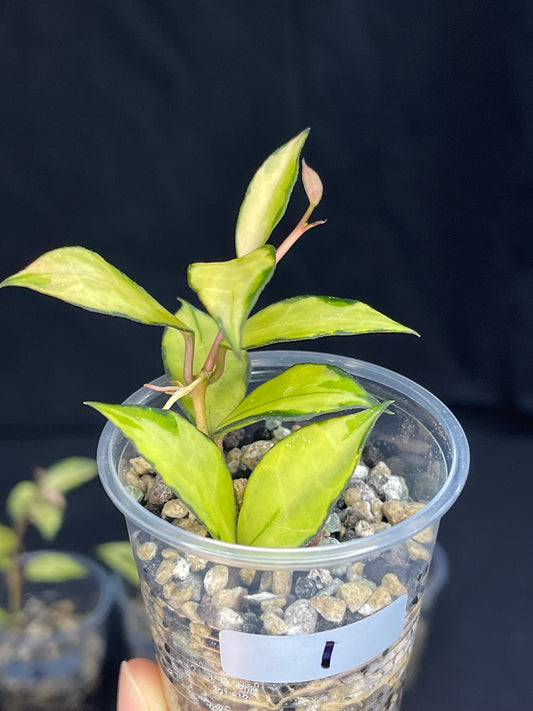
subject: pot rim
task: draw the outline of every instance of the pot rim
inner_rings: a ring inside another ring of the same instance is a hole
[[[222,563],[260,569],[282,568],[305,569],[340,565],[376,555],[414,536],[431,525],[438,522],[458,497],[466,481],[469,465],[469,448],[465,433],[455,416],[440,400],[424,388],[406,377],[384,367],[348,357],[310,351],[269,350],[250,353],[251,366],[259,369],[281,364],[286,367],[296,363],[309,362],[330,364],[345,369],[352,375],[374,381],[378,384],[395,390],[421,407],[438,422],[441,436],[447,441],[450,451],[450,461],[446,480],[436,495],[418,512],[404,521],[369,537],[355,539],[338,545],[297,548],[267,548],[241,545],[202,537],[179,528],[153,514],[136,502],[121,483],[114,461],[115,456],[121,454],[128,440],[110,421],[105,425],[98,444],[97,459],[101,482],[108,495],[127,520],[169,545],[179,548],[188,553]],[[125,400],[125,404],[145,404],[153,395],[153,391],[141,388]],[[153,383],[164,382],[166,378],[162,376]]]

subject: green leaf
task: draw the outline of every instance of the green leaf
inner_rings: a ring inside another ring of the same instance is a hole
[[[73,456],[59,461],[50,466],[39,482],[45,487],[62,493],[66,493],[80,486],[94,478],[97,473],[97,467],[96,462],[93,458]]]
[[[31,582],[44,583],[59,583],[74,579],[82,579],[88,576],[88,571],[86,567],[74,558],[67,554],[56,552],[44,552],[33,555],[24,565],[24,575],[27,580]]]
[[[141,287],[124,274],[104,260],[100,255],[84,248],[75,246],[56,249],[44,254],[23,270],[9,277],[0,283],[0,287],[11,286],[25,287],[65,301],[92,311],[126,318],[149,325],[161,325],[186,330],[185,325],[180,322]]]
[[[0,571],[4,572],[10,569],[13,564],[13,559],[9,557],[0,556]]]
[[[261,292],[274,273],[275,267],[275,249],[271,246],[263,246],[245,256],[224,262],[196,263],[189,266],[188,274],[190,287],[197,292],[204,306],[216,322],[236,355],[240,357],[243,325]]]
[[[9,494],[6,503],[6,507],[8,514],[12,521],[17,522],[22,520],[28,517],[28,513],[34,500],[37,496],[38,490],[37,483],[30,481],[21,481],[15,485]]]
[[[131,545],[129,541],[115,541],[102,544],[97,547],[97,553],[101,560],[113,570],[119,574],[135,587],[139,587],[139,577],[137,568]]]
[[[19,544],[19,540],[18,537],[12,529],[4,525],[0,525],[0,558],[8,558],[16,552]]]
[[[418,335],[415,331],[396,322],[361,302],[330,297],[316,296],[302,296],[288,299],[271,305],[253,315],[245,324],[243,336],[243,348],[250,349],[280,342],[311,339],[324,336],[339,335],[352,335],[376,332],[391,332],[406,333]]]
[[[391,402],[387,402],[364,411],[317,422],[301,428],[279,442],[267,452],[254,470],[245,489],[243,502],[238,521],[238,544],[271,547],[299,547],[315,535],[326,518],[331,506],[341,493],[358,461],[365,442],[376,420]]]
[[[220,421],[230,413],[245,396],[250,367],[247,353],[243,351],[239,360],[232,351],[227,351],[223,375],[217,380],[208,386],[206,393],[206,406],[209,431],[214,432]],[[180,320],[188,325],[193,332],[195,345],[193,367],[195,373],[199,372],[205,361],[219,329],[214,319],[203,311],[182,300],[182,306],[176,314]],[[173,329],[166,329],[162,341],[163,358],[169,379],[184,383],[183,366],[185,352],[184,341],[180,333]],[[179,401],[192,417],[193,409],[190,397],[184,397]]]
[[[48,499],[42,491],[34,500],[27,514],[29,521],[36,527],[43,538],[48,541],[52,541],[56,536],[63,523],[64,515],[64,503],[59,501],[55,502]]]
[[[235,532],[236,506],[232,478],[222,454],[216,444],[185,419],[172,411],[165,411],[133,405],[112,405],[91,402],[87,404],[99,411],[121,430],[133,443],[139,452],[159,473],[164,480],[203,523],[214,538],[235,542]]]
[[[298,364],[289,368],[278,376],[264,383],[251,392],[221,424],[218,434],[265,418],[280,417],[287,419],[297,419],[320,413],[336,411],[349,408],[371,407],[377,404],[376,399],[365,391],[353,378],[337,367],[320,364]]]
[[[276,151],[266,160],[253,177],[247,189],[238,217],[236,228],[236,254],[240,257],[253,251],[267,242],[274,228],[284,214],[298,174],[298,159],[310,129],[306,129]]]

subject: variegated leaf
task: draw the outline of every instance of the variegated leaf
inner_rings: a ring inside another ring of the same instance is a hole
[[[386,402],[364,411],[317,422],[301,428],[279,442],[265,454],[250,476],[239,515],[237,539],[240,544],[279,548],[299,547],[310,539],[318,532],[335,500],[339,497],[359,459],[364,444],[375,422],[390,403]]]
[[[150,325],[168,326],[182,330],[187,330],[186,326],[180,322],[141,287],[124,274],[107,262],[98,254],[82,247],[75,246],[56,249],[44,254],[23,270],[7,278],[1,283],[0,287],[11,286],[25,287],[62,300],[89,310],[110,315],[124,317],[128,319]]]
[[[362,302],[322,296],[302,296],[288,299],[268,306],[250,317],[245,324],[243,336],[243,348],[250,349],[280,342],[312,339],[324,336],[339,335],[352,335],[377,332],[388,332],[405,333],[418,335],[415,331],[396,322]]]
[[[253,251],[267,242],[274,228],[284,214],[297,177],[299,156],[310,129],[306,129],[274,152],[256,172],[249,185],[238,216],[235,241],[237,256],[241,257]]]
[[[214,538],[229,541],[235,541],[236,506],[232,478],[221,452],[215,443],[184,418],[170,410],[166,411],[134,405],[111,405],[93,402],[88,404],[105,416],[129,438],[142,456],[153,465],[163,479],[206,527]]]
[[[273,247],[265,245],[242,257],[223,262],[195,263],[189,266],[189,283],[192,289],[197,292],[202,303],[221,329],[235,354],[239,357],[242,349],[242,332],[244,323],[263,289],[274,273],[275,267],[275,251]]]
[[[284,419],[295,420],[328,412],[340,411],[349,408],[371,407],[377,404],[376,399],[368,393],[350,376],[339,368],[327,365],[310,363],[308,364],[296,364],[274,378],[263,383],[250,393],[220,425],[219,434],[263,419],[280,417]]]

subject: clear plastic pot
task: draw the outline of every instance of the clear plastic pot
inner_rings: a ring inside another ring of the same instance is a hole
[[[157,658],[164,673],[168,703],[172,711],[204,708],[237,711],[302,708],[335,711],[393,711],[399,708],[405,671],[412,646],[439,521],[458,496],[467,478],[469,459],[467,440],[457,420],[440,401],[412,381],[381,367],[348,358],[309,352],[270,351],[252,354],[252,388],[297,362],[323,362],[345,369],[376,397],[394,400],[393,415],[381,416],[369,441],[393,467],[401,471],[413,499],[427,504],[411,517],[377,534],[337,544],[294,549],[267,549],[224,543],[184,531],[150,513],[130,496],[123,483],[133,450],[119,431],[108,423],[105,428],[97,451],[101,480],[110,497],[125,515],[141,578],[141,588],[149,615]],[[164,400],[144,388],[125,402],[159,406]]]
[[[24,583],[21,599],[28,623],[20,629],[7,621],[0,627],[0,695],[2,708],[12,711],[70,711],[81,708],[84,699],[97,689],[106,649],[106,622],[113,600],[113,588],[109,577],[99,565],[85,556],[73,553],[72,557],[85,566],[88,572],[85,578],[57,583]],[[7,605],[7,592],[5,572],[0,576],[0,605],[5,609]],[[21,556],[22,562],[32,557],[34,552]]]
[[[438,542],[434,549],[425,589],[423,594],[420,615],[417,625],[416,635],[407,669],[405,684],[407,688],[414,686],[423,663],[423,656],[428,644],[431,628],[432,616],[439,596],[449,577],[449,563],[447,554]]]
[[[129,657],[134,658],[138,657],[154,659],[154,648],[148,616],[139,589],[121,578],[116,578],[117,602],[120,610],[123,633]]]

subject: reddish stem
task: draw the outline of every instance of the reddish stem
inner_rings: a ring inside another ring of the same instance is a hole
[[[217,362],[217,354],[219,346],[222,341],[224,337],[223,331],[219,330],[210,350],[204,365],[204,370],[209,373],[214,370],[215,366]]]
[[[194,347],[194,336],[190,333],[182,330],[183,339],[184,337],[185,347],[183,373],[185,384],[190,384],[193,379],[193,369]]]
[[[324,224],[327,220],[322,220],[311,223],[307,222],[315,207],[315,205],[310,204],[299,222],[278,248],[276,252],[276,264],[280,261],[302,235],[308,230],[319,225]]]

